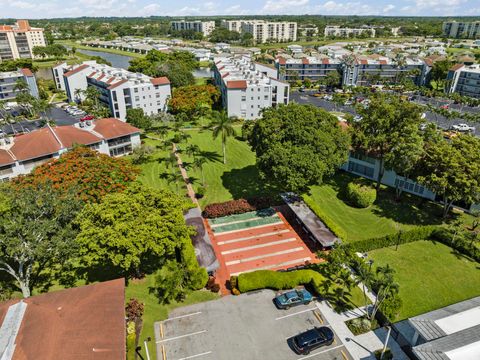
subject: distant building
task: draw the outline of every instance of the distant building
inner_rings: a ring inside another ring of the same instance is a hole
[[[297,40],[297,22],[273,22],[261,20],[222,20],[221,26],[231,31],[239,32],[243,34],[248,33],[252,34],[253,38],[256,43],[275,42],[291,42]]]
[[[215,21],[202,21],[198,20],[194,21],[189,21],[182,20],[178,21],[171,21],[171,28],[176,31],[191,30],[202,33],[206,37],[212,33],[215,28]]]
[[[46,46],[44,35],[44,28],[36,28],[30,27],[28,20],[18,20],[15,25],[0,25],[0,61],[24,58],[34,58],[33,49],[36,46]]]
[[[467,38],[476,39],[480,38],[480,21],[472,22],[463,22],[452,21],[448,22],[444,22],[442,28],[444,37],[455,38]]]
[[[297,58],[278,56],[275,61],[275,65],[278,70],[279,76],[278,74],[279,79],[287,81],[302,80],[308,79],[314,82],[318,81],[326,77],[331,72],[339,72],[339,77],[342,66],[342,62],[337,59],[332,59],[325,56],[312,57],[314,56]]]
[[[319,32],[319,30],[317,26],[311,24],[308,24],[304,25],[299,25],[298,28],[298,32],[303,36],[309,36],[314,37],[318,36]]]
[[[38,98],[39,94],[35,78],[33,73],[29,69],[25,68],[17,71],[9,72],[0,72],[0,101],[5,100],[10,100],[14,99],[21,90],[17,89],[16,85],[18,81],[23,81],[27,84],[29,93],[36,98]]]
[[[105,282],[41,294],[24,299],[9,300],[0,304],[0,355],[3,360],[51,359],[73,360],[86,359],[118,360],[126,358],[125,279],[118,279]]]
[[[114,117],[122,120],[126,120],[126,113],[128,108],[141,108],[145,114],[155,114],[167,110],[168,99],[171,95],[170,81],[165,77],[153,78],[143,74],[130,72],[126,70],[102,64],[98,64],[94,61],[87,61],[79,65],[74,65],[70,66],[65,63],[60,64],[52,68],[54,80],[58,88],[66,91],[69,101],[76,101],[83,100],[85,96],[82,92],[90,86],[97,88],[100,93],[100,101],[109,108]]]
[[[71,149],[76,144],[85,145],[103,154],[111,156],[121,156],[131,153],[133,149],[141,145],[139,130],[131,125],[114,118],[107,118],[93,121],[80,122],[74,125],[53,127],[49,126],[21,135],[10,137],[3,135],[0,139],[0,181],[4,181],[23,174],[28,174],[36,167],[52,159],[58,158],[64,153]]]
[[[214,59],[214,81],[221,91],[222,103],[229,116],[250,120],[259,118],[261,114],[261,110],[265,108],[274,107],[280,104],[288,104],[289,100],[289,84],[283,81],[277,80],[277,69],[266,65],[251,62],[250,58],[243,56],[238,57],[222,57]]]
[[[348,37],[352,36],[354,37],[365,34],[369,37],[375,37],[376,33],[375,29],[371,27],[351,28],[346,27],[334,26],[326,25],[324,32],[324,37]]]
[[[450,84],[447,91],[449,93],[457,93],[463,96],[466,96],[474,98],[480,98],[480,64],[470,65],[458,64],[451,68],[447,76]]]

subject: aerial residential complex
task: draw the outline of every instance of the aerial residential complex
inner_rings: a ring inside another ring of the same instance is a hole
[[[258,43],[263,43],[272,41],[277,42],[288,42],[297,40],[297,22],[272,22],[261,20],[222,20],[221,26],[228,29],[228,30],[242,33],[248,33],[252,34],[254,40]]]
[[[7,72],[0,72],[0,100],[8,100],[15,99],[16,95],[22,91],[22,90],[17,87],[17,82],[22,81],[27,84],[29,93],[36,98],[38,98],[39,94],[35,78],[33,74],[30,69],[25,68],[17,71]]]
[[[214,71],[214,80],[216,84],[221,89],[222,102],[227,111],[228,116],[241,118],[249,120],[261,117],[261,110],[270,107],[274,107],[279,104],[288,104],[289,100],[289,84],[276,79],[277,70],[262,64],[253,63],[250,58],[242,56],[243,57],[223,57],[214,59],[215,64]]]
[[[352,28],[336,26],[326,26],[324,32],[324,37],[343,37],[358,36],[364,34],[369,37],[375,37],[376,32],[374,28],[370,27]]]
[[[100,101],[108,107],[115,118],[125,120],[127,109],[132,108],[142,108],[145,114],[155,114],[166,110],[169,97],[171,96],[170,82],[166,77],[152,78],[146,75],[138,73],[133,73],[123,69],[117,68],[102,64],[98,64],[94,61],[87,61],[79,65],[68,66],[65,62],[52,68],[54,78],[57,88],[61,89],[66,91],[69,101],[79,101],[85,98],[84,91],[90,86],[95,87],[100,93]]]
[[[34,58],[33,47],[38,46],[45,46],[46,44],[44,36],[44,28],[32,28],[27,20],[18,20],[15,25],[0,25],[0,62],[3,60],[7,60],[25,58]]]
[[[191,30],[197,32],[201,32],[205,36],[209,36],[215,28],[215,21],[202,21],[198,20],[194,21],[189,21],[181,20],[179,21],[171,21],[171,28],[176,31]]]
[[[277,56],[275,63],[279,73],[279,79],[287,81],[311,79],[313,81],[318,81],[326,77],[329,72],[335,71],[339,72],[341,70],[342,62],[338,59],[334,59],[324,56],[320,56],[316,57],[312,56],[297,58],[281,56]]]
[[[449,71],[448,78],[450,85],[448,89],[448,93],[458,93],[463,96],[466,96],[476,98],[480,98],[480,64],[471,65],[457,64]]]
[[[4,181],[22,174],[28,174],[37,166],[55,158],[59,158],[61,154],[67,151],[77,144],[85,145],[103,154],[111,156],[119,156],[131,153],[134,148],[140,146],[140,140],[139,129],[114,118],[107,118],[94,121],[80,122],[74,125],[53,127],[49,126],[15,137],[8,137],[4,134],[0,139],[0,181]]]
[[[476,39],[480,38],[480,21],[472,22],[463,22],[451,21],[449,22],[444,22],[442,28],[444,36],[452,38],[467,38]]]

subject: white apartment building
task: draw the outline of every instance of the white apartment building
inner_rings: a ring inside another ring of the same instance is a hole
[[[451,38],[463,38],[480,39],[480,21],[472,22],[463,22],[451,21],[449,22],[444,22],[442,28],[444,36]]]
[[[260,118],[262,109],[270,107],[274,107],[280,104],[288,104],[289,100],[289,84],[283,81],[277,80],[277,69],[261,64],[253,63],[249,57],[243,56],[237,57],[219,57],[214,59],[214,81],[221,91],[222,101],[224,107],[229,117],[236,117],[249,120]]]
[[[456,64],[449,72],[447,78],[450,82],[450,85],[448,89],[448,93],[458,93],[463,96],[466,96],[476,98],[480,98],[480,64],[468,65],[460,64]]]
[[[15,99],[16,95],[22,90],[16,88],[17,81],[23,81],[27,84],[29,93],[36,98],[40,97],[39,96],[38,87],[37,88],[36,80],[33,74],[30,69],[27,68],[16,71],[8,72],[0,72],[0,101],[5,100],[10,100]]]
[[[336,26],[332,26],[326,25],[324,32],[324,37],[343,37],[358,36],[364,34],[368,35],[370,37],[375,37],[376,32],[375,29],[370,27],[352,28]]]
[[[306,24],[304,25],[300,25],[298,28],[299,33],[303,36],[314,36],[312,37],[318,36],[319,32],[319,30],[317,26],[310,24]]]
[[[253,38],[257,43],[274,42],[291,42],[297,40],[297,22],[273,22],[261,20],[222,20],[221,26],[231,31],[236,31],[243,34],[248,33],[252,34]]]
[[[32,28],[27,20],[18,20],[15,25],[0,25],[0,62],[3,60],[8,60],[24,58],[34,58],[33,51],[33,47],[38,46],[46,46],[44,35],[44,28]]]
[[[215,28],[215,21],[202,21],[198,20],[194,21],[189,21],[181,20],[179,21],[171,21],[171,28],[176,31],[191,30],[196,32],[200,32],[206,37],[212,33]]]
[[[123,69],[117,68],[102,64],[98,64],[94,61],[87,61],[79,65],[68,66],[65,62],[52,68],[54,80],[58,88],[66,91],[69,101],[81,101],[85,98],[84,91],[90,86],[95,87],[100,93],[100,101],[109,108],[114,117],[125,121],[127,109],[132,108],[141,108],[145,114],[150,115],[158,113],[167,110],[168,101],[171,95],[170,81],[166,77],[152,78],[146,75],[139,73],[133,73]]]
[[[23,174],[28,174],[36,167],[48,161],[58,158],[77,144],[85,145],[103,154],[111,156],[121,156],[131,153],[133,149],[141,145],[139,129],[114,118],[106,118],[93,121],[80,122],[74,125],[52,127],[48,125],[40,129],[14,137],[0,136],[0,181],[4,181]]]

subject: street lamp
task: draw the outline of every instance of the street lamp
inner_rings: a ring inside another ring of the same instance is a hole
[[[382,360],[385,352],[387,348],[388,343],[391,331],[391,325],[388,323],[384,326],[389,329],[388,330],[386,338],[383,349],[382,350],[381,357],[380,355],[380,360]]]

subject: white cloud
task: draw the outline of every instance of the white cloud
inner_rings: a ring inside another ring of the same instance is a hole
[[[267,0],[262,10],[262,13],[275,14],[286,13],[290,13],[297,12],[296,10],[301,7],[303,7],[309,3],[309,0]]]

